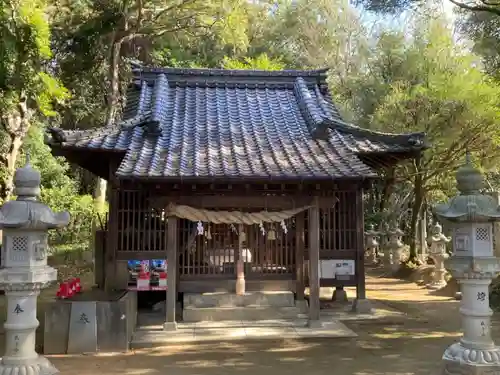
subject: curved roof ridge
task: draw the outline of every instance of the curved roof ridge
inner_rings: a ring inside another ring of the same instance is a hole
[[[142,73],[169,74],[185,76],[237,76],[261,78],[264,77],[296,77],[305,76],[310,77],[312,76],[325,77],[329,69],[327,68],[307,70],[297,70],[293,69],[283,70],[239,69],[224,69],[220,68],[216,69],[208,68],[184,68],[162,67],[153,67],[155,66],[143,67],[133,67],[132,71],[135,75],[139,75]]]
[[[415,143],[415,145],[423,145],[426,134],[423,132],[399,133],[391,133],[374,130],[360,127],[351,123],[348,123],[340,119],[335,121],[335,128],[339,131],[350,134],[354,136],[359,136],[372,138],[374,137],[378,138],[382,138],[387,141],[389,137],[392,140],[397,143],[406,142]],[[418,144],[420,140],[422,144]]]
[[[313,98],[310,91],[302,77],[297,77],[295,81],[293,92],[298,102],[299,108],[304,118],[313,137],[322,138],[327,135],[326,130],[332,126],[332,118],[322,109],[320,104]]]

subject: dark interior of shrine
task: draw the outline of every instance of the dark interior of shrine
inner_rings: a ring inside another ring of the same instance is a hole
[[[137,294],[137,303],[138,311],[152,311],[155,305],[159,303],[165,303],[166,299],[166,291],[138,291]]]

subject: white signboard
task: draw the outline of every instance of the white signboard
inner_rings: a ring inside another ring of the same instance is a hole
[[[319,277],[325,279],[334,279],[335,277],[335,264],[336,260],[332,260],[330,259],[328,260],[320,260]]]
[[[355,261],[353,260],[327,259],[329,260],[320,260],[319,269],[319,277],[325,279],[334,279],[338,276],[351,276],[355,275]]]
[[[341,276],[353,276],[355,273],[355,261],[353,260],[336,260],[335,265],[335,271],[336,275]]]

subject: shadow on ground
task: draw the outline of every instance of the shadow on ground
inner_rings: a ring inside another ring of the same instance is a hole
[[[439,373],[440,361],[443,352],[458,336],[458,332],[445,332],[429,325],[423,327],[421,322],[409,320],[403,325],[394,325],[386,326],[349,323],[350,327],[361,335],[356,339],[324,339],[242,342],[173,346],[166,348],[151,349],[127,354],[54,357],[50,358],[62,373],[68,375],[93,375],[97,372],[103,375],[119,374],[124,375],[157,374],[196,375],[250,374],[269,375],[282,375],[292,373],[322,374],[363,375],[426,375]]]

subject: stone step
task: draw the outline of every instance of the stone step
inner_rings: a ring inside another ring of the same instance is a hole
[[[281,306],[283,307],[252,305],[247,306],[227,307],[206,307],[202,308],[196,307],[183,308],[183,322],[217,321],[237,320],[244,321],[270,320],[281,319],[290,319],[305,318],[305,311],[301,311],[298,307]]]
[[[206,293],[200,294],[184,293],[184,308],[189,308],[196,307],[200,308],[217,307],[240,307],[253,305],[264,306],[287,307],[291,307],[295,306],[294,293],[287,291],[274,291],[264,292],[249,292],[244,295],[237,295],[233,293]]]

